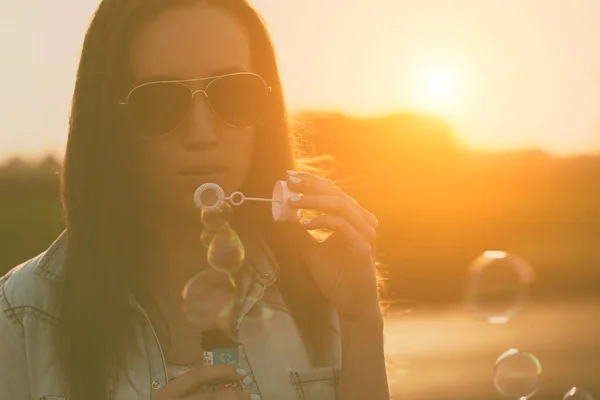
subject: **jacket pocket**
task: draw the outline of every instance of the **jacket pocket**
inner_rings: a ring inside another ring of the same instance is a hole
[[[339,369],[334,367],[319,367],[301,371],[290,371],[290,377],[298,395],[298,400],[333,400],[337,399],[339,382]]]

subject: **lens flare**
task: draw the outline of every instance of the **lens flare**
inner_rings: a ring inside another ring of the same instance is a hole
[[[591,394],[591,393],[584,389],[573,387],[564,395],[563,400],[594,400],[592,395]]]

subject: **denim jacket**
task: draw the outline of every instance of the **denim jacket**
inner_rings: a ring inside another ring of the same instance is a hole
[[[241,286],[246,294],[238,314],[240,366],[251,373],[242,383],[247,392],[260,395],[261,400],[333,400],[337,399],[339,370],[341,365],[341,341],[338,333],[331,334],[332,359],[329,367],[312,367],[303,342],[275,283],[279,269],[265,245],[257,254],[248,253],[242,271]],[[68,383],[58,361],[57,349],[52,344],[57,336],[66,242],[66,235],[64,231],[48,250],[14,268],[0,279],[0,399],[21,400],[68,400]],[[139,311],[139,318],[135,325],[136,345],[129,350],[127,367],[131,380],[122,373],[122,378],[108,382],[111,400],[152,399],[155,391],[165,385],[168,380],[164,356],[151,322],[138,302],[131,296],[129,305]],[[334,313],[331,321],[335,327],[338,323]]]

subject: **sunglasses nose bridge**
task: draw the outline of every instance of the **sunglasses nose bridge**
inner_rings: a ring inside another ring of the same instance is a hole
[[[201,89],[194,90],[190,88],[191,96],[192,100],[194,100],[195,96],[197,93],[201,93],[204,95],[204,99],[207,100],[208,100],[208,96],[205,90]]]
[[[192,107],[195,107],[195,95],[202,92],[203,96],[204,104],[210,109],[211,109],[207,92],[203,89],[197,89],[189,88],[191,93],[191,100],[190,102]]]

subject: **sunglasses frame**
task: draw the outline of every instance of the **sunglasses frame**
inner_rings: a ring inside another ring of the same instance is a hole
[[[139,135],[148,138],[156,138],[165,136],[178,129],[185,120],[190,110],[194,100],[194,96],[198,93],[203,93],[205,101],[212,113],[220,119],[226,125],[233,128],[247,128],[255,125],[260,122],[261,118],[249,125],[234,125],[227,121],[214,109],[207,92],[210,86],[215,82],[226,77],[242,75],[251,75],[259,78],[263,83],[268,94],[272,93],[272,89],[260,75],[252,72],[235,72],[226,74],[219,75],[201,78],[174,80],[165,80],[146,82],[136,86],[131,89],[124,100],[119,100],[119,104],[123,106],[127,106],[131,96],[134,91],[143,87],[156,84],[162,84],[169,83],[178,84],[187,88],[191,94],[190,99],[190,106],[179,123],[169,131],[155,136],[151,136]],[[208,82],[203,89],[194,89],[186,83],[192,83],[201,82],[204,81],[208,81]]]

